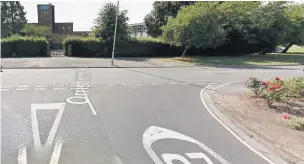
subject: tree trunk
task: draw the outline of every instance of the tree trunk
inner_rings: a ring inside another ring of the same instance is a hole
[[[186,53],[189,48],[188,46],[185,46],[185,48],[181,57],[184,58],[186,54]]]
[[[11,16],[11,20],[12,34],[15,34],[15,31],[14,20],[15,22],[14,18],[13,7],[13,3],[15,3],[11,1],[9,2],[10,4],[10,10]]]
[[[282,53],[286,53],[293,44],[291,43],[286,47],[285,47],[283,51],[282,52]]]

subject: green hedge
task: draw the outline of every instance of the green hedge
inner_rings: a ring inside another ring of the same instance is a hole
[[[2,38],[1,41],[1,57],[32,57],[47,56],[47,45],[48,43],[46,39],[42,37],[31,37],[14,35],[6,38]],[[15,54],[15,56],[12,55]]]
[[[136,39],[131,39],[128,41],[120,42],[116,42],[115,55],[117,57],[150,57],[171,56],[179,56],[182,52],[182,48],[171,46],[167,43],[163,43],[160,39],[150,38],[138,38]],[[99,39],[88,37],[77,37],[76,36],[72,37],[66,38],[63,42],[67,55],[68,45],[71,44],[72,46],[72,56],[95,57],[93,56],[106,57],[111,57],[112,47],[109,47],[110,51],[105,52],[105,46]]]
[[[67,56],[68,52],[68,45],[71,44],[72,46],[72,56],[81,56],[86,57],[97,56],[101,54],[102,52],[102,48],[100,39],[95,38],[91,37],[86,37],[72,36],[64,39],[62,43],[65,49],[65,53]]]

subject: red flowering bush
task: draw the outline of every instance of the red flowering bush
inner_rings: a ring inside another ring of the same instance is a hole
[[[278,77],[276,77],[275,80],[267,81],[262,81],[256,78],[250,78],[246,83],[246,87],[251,90],[258,96],[264,98],[269,106],[273,106],[271,105],[276,101],[281,101],[283,97],[283,91],[281,87],[283,85],[283,81]]]

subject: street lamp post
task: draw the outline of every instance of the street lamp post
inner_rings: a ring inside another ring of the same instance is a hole
[[[117,1],[117,5],[116,16],[115,24],[114,35],[113,45],[112,56],[111,65],[114,65],[114,58],[115,44],[116,36],[117,26],[117,22],[119,11],[119,1]]]

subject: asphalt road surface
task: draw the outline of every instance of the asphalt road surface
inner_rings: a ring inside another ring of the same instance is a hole
[[[302,70],[281,70],[277,69],[263,70],[212,69],[196,68],[163,68],[135,69],[113,68],[91,69],[10,69],[2,71],[1,95],[2,104],[1,115],[1,163],[8,164],[92,164],[174,164],[180,163],[189,164],[265,164],[269,163],[241,143],[207,112],[202,103],[200,91],[207,86],[221,84],[226,82],[243,81],[252,76],[263,78],[303,76]]]

